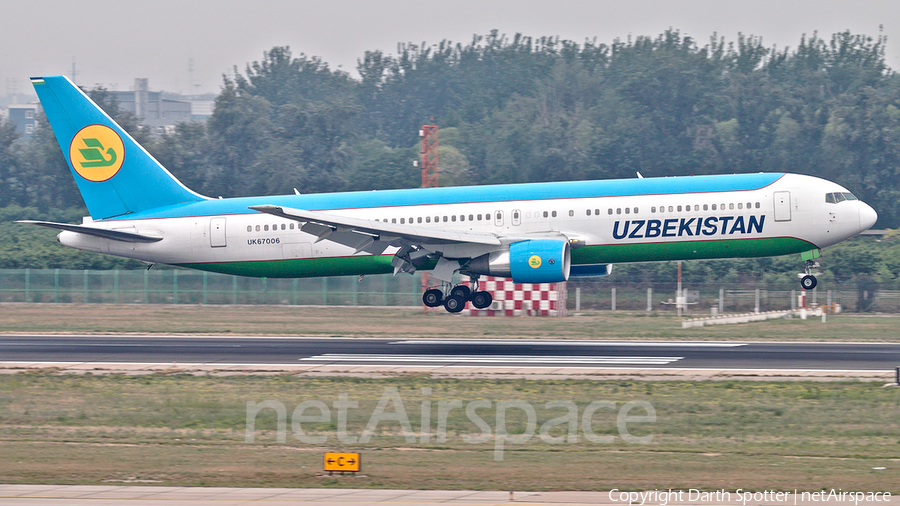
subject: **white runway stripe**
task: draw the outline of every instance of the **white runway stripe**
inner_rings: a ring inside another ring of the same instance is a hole
[[[491,340],[487,339],[434,339],[430,340],[422,339],[420,340],[406,340],[389,342],[393,345],[423,345],[448,344],[479,345],[512,345],[533,344],[547,346],[574,346],[639,347],[686,347],[709,348],[732,348],[744,346],[748,343],[700,342],[685,342],[681,341],[665,342],[655,341],[651,342],[635,341],[580,341],[576,340],[568,341],[546,340],[498,339]]]
[[[683,357],[589,356],[533,356],[511,355],[413,355],[391,354],[324,354],[316,356],[299,359],[306,362],[371,362],[404,363],[416,362],[427,363],[489,363],[493,364],[500,363],[511,366],[522,365],[549,365],[595,364],[634,365],[665,365],[682,359]]]

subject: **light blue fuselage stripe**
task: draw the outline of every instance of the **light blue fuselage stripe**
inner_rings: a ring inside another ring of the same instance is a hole
[[[314,211],[320,210],[370,208],[468,203],[483,203],[538,200],[635,196],[742,191],[756,190],[770,185],[782,177],[782,173],[759,173],[727,175],[559,182],[411,189],[252,197],[217,199],[162,207],[117,217],[111,219],[144,219],[243,214],[253,213],[247,208],[252,205],[275,205]]]

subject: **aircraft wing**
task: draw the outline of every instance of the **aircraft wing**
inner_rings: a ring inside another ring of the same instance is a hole
[[[488,246],[501,246],[501,240],[494,234],[455,230],[444,230],[427,227],[418,227],[414,225],[399,224],[342,216],[326,213],[269,205],[249,206],[249,208],[261,212],[302,222],[301,230],[317,236],[320,241],[326,239],[356,248],[357,252],[362,251],[379,254],[390,245],[399,246],[428,244],[435,245],[470,244]]]
[[[19,220],[18,223],[34,224],[40,226],[90,235],[112,240],[128,242],[142,242],[147,243],[160,241],[163,237],[158,237],[111,229],[107,229],[87,226],[42,221],[26,220]]]

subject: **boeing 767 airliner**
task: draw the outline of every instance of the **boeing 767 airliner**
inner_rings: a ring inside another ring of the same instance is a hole
[[[235,275],[266,277],[299,277],[410,273],[427,269],[442,285],[424,292],[423,303],[458,313],[470,302],[479,309],[491,305],[491,294],[477,289],[479,275],[510,277],[520,283],[562,282],[573,276],[608,275],[613,263],[800,254],[807,267],[800,284],[809,290],[817,284],[809,270],[822,249],[857,235],[876,223],[877,213],[842,186],[820,178],[786,173],[768,173],[437,188],[211,199],[186,188],[65,76],[31,79],[89,212],[81,225],[33,221],[27,222],[62,230],[57,239],[65,246],[141,260]],[[450,282],[456,272],[472,278],[475,290]]]

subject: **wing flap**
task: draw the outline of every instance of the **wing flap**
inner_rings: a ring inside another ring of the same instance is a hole
[[[411,244],[460,244],[464,243],[494,246],[500,246],[501,242],[498,237],[492,234],[457,230],[444,230],[370,220],[271,205],[249,206],[249,208],[261,212],[304,223],[300,229],[317,236],[321,240],[328,239],[355,247],[359,246],[338,239],[338,235],[352,234],[358,236],[366,236],[376,242],[390,243],[398,241]],[[367,242],[363,238],[359,237],[359,242]]]
[[[32,224],[45,227],[85,234],[112,240],[127,242],[138,242],[149,243],[161,241],[162,237],[153,236],[129,232],[78,225],[32,220],[19,220],[18,223]]]

